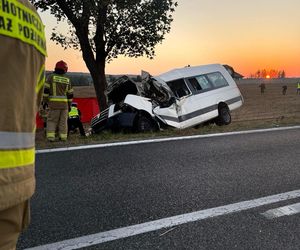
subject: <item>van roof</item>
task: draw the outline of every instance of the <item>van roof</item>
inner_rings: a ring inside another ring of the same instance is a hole
[[[160,78],[164,81],[166,81],[166,82],[178,79],[189,77],[198,75],[210,73],[220,71],[224,73],[225,72],[227,72],[225,68],[220,64],[211,64],[207,65],[204,65],[189,67],[180,68],[169,71],[158,76]]]

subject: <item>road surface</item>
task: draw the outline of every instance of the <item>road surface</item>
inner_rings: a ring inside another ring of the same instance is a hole
[[[29,228],[19,239],[18,249],[65,249],[106,249],[295,249],[300,249],[300,128],[286,130],[242,134],[117,146],[99,148],[37,154],[36,162],[37,190],[32,200],[32,222]]]

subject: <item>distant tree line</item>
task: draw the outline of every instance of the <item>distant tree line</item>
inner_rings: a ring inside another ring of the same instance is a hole
[[[269,69],[271,70],[264,69],[260,70],[260,69],[253,73],[250,74],[250,78],[285,78],[286,76],[286,74],[284,70]]]

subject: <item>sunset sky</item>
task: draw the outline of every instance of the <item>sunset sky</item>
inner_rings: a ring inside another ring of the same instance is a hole
[[[145,58],[128,58],[120,57],[106,66],[106,74],[139,74],[142,69],[148,71],[154,76],[174,68],[184,67],[188,64],[192,66],[214,63],[229,64],[238,72],[248,77],[250,73],[254,73],[259,69],[268,69],[285,70],[287,76],[294,77],[300,75],[300,0],[178,0],[178,6],[174,15],[171,31],[166,37],[162,44],[156,45],[156,57],[152,60]],[[56,61],[63,59],[68,63],[70,72],[88,72],[80,51],[68,50],[63,50],[60,46],[49,40],[52,29],[56,24],[56,20],[47,13],[41,13],[41,17],[46,26],[46,33],[48,40],[48,55],[46,66],[47,70],[53,70]]]

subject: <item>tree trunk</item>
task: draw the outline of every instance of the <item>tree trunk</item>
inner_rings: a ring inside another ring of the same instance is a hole
[[[96,65],[95,69],[90,69],[91,76],[93,80],[95,90],[98,102],[99,108],[101,111],[107,108],[107,99],[105,93],[105,91],[107,87],[107,85],[105,73],[105,59],[98,62],[96,62],[95,67]]]
[[[96,50],[96,55],[94,55],[89,39],[89,21],[91,16],[90,5],[89,1],[84,2],[83,9],[82,18],[77,20],[77,17],[72,11],[68,3],[60,0],[56,2],[63,11],[74,26],[76,31],[75,32],[79,40],[80,46],[82,51],[83,59],[86,65],[89,70],[92,77],[97,98],[100,111],[107,108],[107,102],[105,92],[107,85],[105,74],[105,63],[107,54],[105,51],[105,43],[103,39],[103,23],[105,23],[106,14],[107,8],[107,3],[101,10],[101,16],[100,20],[103,20],[97,26],[97,30],[95,38]]]
[[[107,102],[105,94],[105,92],[107,85],[105,74],[105,63],[106,59],[105,54],[106,53],[102,52],[102,57],[98,57],[96,61],[88,40],[88,36],[80,33],[80,30],[77,30],[77,36],[79,39],[82,51],[83,59],[90,73],[93,80],[93,83],[96,94],[99,107],[100,110],[103,110],[107,108]]]

